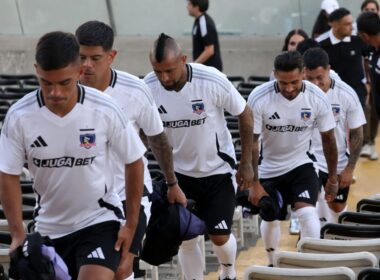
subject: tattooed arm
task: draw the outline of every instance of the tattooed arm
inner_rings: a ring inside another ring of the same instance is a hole
[[[363,127],[361,126],[359,127],[354,129],[350,129],[349,134],[349,145],[350,155],[347,166],[345,168],[341,173],[340,175],[339,182],[339,186],[342,188],[348,187],[352,182],[354,169],[360,154],[361,146],[362,148],[363,136]]]
[[[165,133],[163,132],[159,134],[154,136],[147,136],[150,147],[153,152],[156,159],[161,169],[164,174],[166,181],[168,185],[168,200],[171,204],[177,202],[186,205],[186,198],[184,194],[180,188],[176,177],[174,171],[173,161],[172,148]]]
[[[252,204],[258,206],[258,204],[262,196],[268,196],[264,189],[260,183],[258,173],[259,150],[259,140],[260,134],[253,134],[252,158],[252,164],[254,176],[253,181],[253,183],[249,190],[249,195],[248,199],[251,203]]]
[[[252,146],[253,140],[252,136],[253,130],[253,114],[250,108],[246,106],[243,112],[238,116],[239,120],[239,130],[241,142],[241,153],[242,151],[240,162],[236,176],[237,184],[243,189],[247,189],[252,186],[253,176],[254,176],[252,168]]]
[[[338,190],[337,171],[337,149],[335,136],[334,129],[332,129],[325,132],[321,132],[321,134],[323,149],[328,168],[328,179],[325,188],[326,195],[324,196],[329,203],[335,199]]]

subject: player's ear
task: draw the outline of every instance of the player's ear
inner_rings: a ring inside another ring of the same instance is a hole
[[[186,55],[182,55],[181,60],[182,63],[185,64],[186,64],[187,60],[187,56]]]
[[[111,60],[111,64],[115,58],[117,54],[117,50],[113,49],[110,51],[109,52],[109,56]]]

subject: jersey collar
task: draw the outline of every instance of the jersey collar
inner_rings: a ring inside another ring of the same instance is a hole
[[[192,66],[190,64],[186,64],[187,72],[187,82],[191,82],[192,81],[193,73]]]
[[[85,96],[85,89],[82,85],[78,84],[77,83],[78,94],[77,103],[83,104]],[[41,107],[45,106],[45,103],[43,97],[41,88],[40,87],[37,91],[36,96],[39,107]]]
[[[334,79],[330,77],[331,80],[330,89],[334,89],[335,85],[335,80]]]
[[[117,77],[117,72],[113,69],[111,67],[111,77],[109,85],[109,87],[115,88],[113,87],[116,85]]]

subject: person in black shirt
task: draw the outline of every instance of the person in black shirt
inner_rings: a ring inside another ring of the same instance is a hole
[[[365,157],[371,160],[378,160],[378,155],[376,149],[376,138],[378,131],[379,120],[375,108],[375,104],[373,95],[374,95],[373,91],[371,90],[366,101],[365,116],[366,114],[367,124],[363,126],[364,132],[364,137],[363,146],[360,155],[361,157]],[[372,12],[379,13],[379,3],[375,0],[364,0],[361,5],[361,13],[366,12]],[[369,65],[367,60],[365,66],[367,70]],[[355,22],[355,29],[357,35],[357,25]]]
[[[378,13],[369,12],[365,12],[360,15],[357,20],[358,33],[361,38],[368,44],[372,47],[369,58],[370,62],[370,69],[372,90],[376,108],[377,113],[380,118],[380,19]]]
[[[335,71],[336,71],[342,80],[348,84],[354,89],[358,96],[363,108],[365,108],[365,101],[367,96],[368,90],[366,86],[366,76],[363,65],[365,57],[368,57],[368,46],[357,36],[352,36],[351,34],[353,29],[352,25],[353,21],[350,11],[344,8],[339,8],[332,12],[329,17],[331,27],[331,30],[321,35],[317,40],[322,48],[328,53],[331,67]]]
[[[212,66],[216,68],[221,71],[223,71],[222,59],[221,58],[219,42],[218,36],[215,24],[213,20],[206,12],[208,8],[209,4],[209,0],[188,0],[187,8],[190,16],[194,16],[195,20],[192,31],[193,49],[193,58],[194,62],[204,64],[208,66]]]

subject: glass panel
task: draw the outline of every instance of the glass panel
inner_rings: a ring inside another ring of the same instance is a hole
[[[16,1],[14,0],[1,0],[0,19],[0,34],[3,35],[18,35],[22,34],[18,16],[17,9]]]
[[[34,0],[18,0],[19,4],[23,27],[26,35],[37,35],[56,30],[60,30],[70,32],[74,32],[79,25],[84,22],[90,20],[95,19],[109,23],[108,13],[105,0],[93,0],[89,1],[85,0]]]

